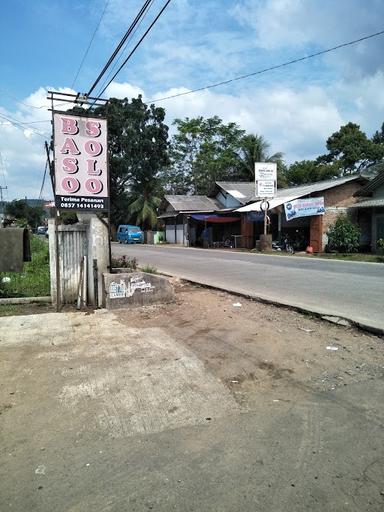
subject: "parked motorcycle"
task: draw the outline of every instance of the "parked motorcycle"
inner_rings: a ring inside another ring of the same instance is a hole
[[[291,254],[295,254],[295,250],[292,243],[287,235],[281,240],[272,242],[272,249],[276,251],[280,251],[287,252]]]

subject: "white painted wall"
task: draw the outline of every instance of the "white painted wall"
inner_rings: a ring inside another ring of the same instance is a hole
[[[167,224],[166,227],[166,241],[169,243],[175,243],[175,228],[173,224]]]
[[[166,240],[168,243],[175,244],[179,244],[183,245],[185,243],[184,232],[184,225],[182,224],[177,224],[176,227],[176,240],[175,237],[175,225],[173,224],[169,224],[171,225],[166,225]]]
[[[179,224],[178,226],[177,224],[177,239],[176,243],[179,244],[183,245],[184,243],[184,226],[183,224]]]

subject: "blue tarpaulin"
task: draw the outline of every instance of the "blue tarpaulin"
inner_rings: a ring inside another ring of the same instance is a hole
[[[192,214],[194,215],[189,216],[195,220],[211,222],[214,223],[228,223],[240,221],[240,217],[225,217],[217,215],[211,214]]]

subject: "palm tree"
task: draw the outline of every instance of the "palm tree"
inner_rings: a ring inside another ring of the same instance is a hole
[[[148,186],[144,186],[142,190],[132,191],[131,201],[128,208],[130,215],[136,218],[136,224],[141,226],[143,230],[151,229],[155,227],[157,223],[157,209],[161,203],[161,198],[157,192],[153,188],[149,183]]]
[[[254,181],[255,177],[255,162],[273,162],[277,163],[278,175],[278,186],[286,186],[283,174],[284,166],[283,157],[283,153],[279,152],[272,155],[269,155],[270,144],[265,140],[263,136],[254,134],[249,134],[244,136],[241,140],[240,150],[238,154],[239,168],[241,180]]]

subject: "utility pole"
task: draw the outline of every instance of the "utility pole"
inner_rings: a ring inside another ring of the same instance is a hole
[[[0,203],[2,206],[3,202],[3,190],[7,190],[7,186],[2,187],[1,185],[0,188]]]
[[[3,190],[6,190],[7,188],[7,186],[2,187],[1,185],[0,188],[0,210],[3,210],[4,205],[3,200]],[[0,228],[4,226],[3,221],[2,219],[0,222]],[[5,213],[3,212],[2,212],[3,214]],[[4,216],[3,219],[5,218]]]

